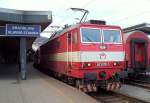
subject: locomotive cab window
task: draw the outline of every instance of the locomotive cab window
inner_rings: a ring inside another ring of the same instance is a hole
[[[74,34],[74,43],[76,46],[78,42],[78,38],[77,35],[78,35],[76,31]]]
[[[105,43],[121,43],[121,34],[119,30],[103,30],[104,40]]]
[[[70,31],[67,35],[67,37],[70,44],[72,41],[72,37]]]
[[[92,43],[90,42],[95,43],[100,43],[101,41],[101,34],[100,29],[88,28],[81,28],[81,41],[85,43]]]

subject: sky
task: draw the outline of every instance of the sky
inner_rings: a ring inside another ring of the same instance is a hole
[[[82,14],[83,13],[79,12],[72,11],[68,8],[81,8],[89,10],[90,13],[89,14],[87,19],[105,20],[109,25],[118,25],[124,28],[142,23],[147,22],[145,23],[150,23],[150,0],[0,0],[0,7],[5,8],[15,9],[24,10],[41,10],[52,11],[53,17],[53,23],[50,25],[61,26],[62,26],[66,24],[74,24],[79,21],[78,20],[74,18],[81,18]],[[51,29],[47,29],[48,32]]]

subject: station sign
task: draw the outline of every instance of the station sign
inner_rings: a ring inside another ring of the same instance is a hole
[[[6,36],[16,36],[31,37],[36,37],[40,36],[41,30],[41,26],[39,25],[27,25],[13,24],[6,24],[6,30],[5,28],[6,31],[5,32]]]

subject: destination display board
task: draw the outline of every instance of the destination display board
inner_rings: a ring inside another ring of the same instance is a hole
[[[13,24],[6,24],[6,27],[5,32],[6,36],[16,36],[31,37],[36,37],[40,36],[41,30],[41,26],[39,25],[27,25]]]

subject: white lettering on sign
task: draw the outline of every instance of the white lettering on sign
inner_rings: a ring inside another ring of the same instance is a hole
[[[12,35],[21,36],[36,36],[40,35],[41,29],[42,28],[38,25],[23,25],[11,24],[7,24],[6,27],[6,33],[7,35],[11,35],[14,36]]]

